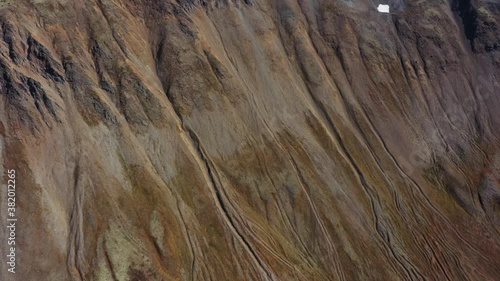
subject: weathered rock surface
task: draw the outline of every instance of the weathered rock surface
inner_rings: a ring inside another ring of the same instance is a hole
[[[392,1],[398,8],[397,14],[379,14],[374,7],[385,1],[356,0],[177,0],[13,0],[0,2],[0,151],[4,186],[7,169],[17,169],[17,274],[8,274],[6,262],[1,262],[0,280],[460,280],[500,280],[500,4],[496,1],[465,0]],[[0,217],[6,219],[6,196],[3,188]],[[0,239],[4,261],[7,230],[2,228]]]

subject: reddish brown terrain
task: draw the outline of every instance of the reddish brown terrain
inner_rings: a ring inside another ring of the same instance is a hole
[[[16,274],[8,272],[8,228],[0,230],[0,281],[131,280],[274,280],[383,280],[500,280],[500,0],[16,0],[0,0],[0,151],[2,182],[0,209],[1,225],[7,225],[7,170],[16,169]],[[381,3],[393,5],[392,14],[377,13],[376,6]]]

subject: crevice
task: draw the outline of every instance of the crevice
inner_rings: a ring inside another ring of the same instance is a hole
[[[194,146],[204,165],[207,172],[217,200],[222,210],[227,222],[229,223],[231,228],[235,231],[235,233],[239,239],[244,245],[249,252],[258,263],[261,269],[265,272],[267,276],[270,280],[274,280],[273,275],[266,267],[267,267],[253,248],[251,244],[245,237],[241,232],[234,221],[224,202],[223,194],[215,180],[211,167],[200,144],[200,142],[197,136],[191,129],[187,129],[188,134],[193,143]]]
[[[196,254],[193,243],[191,239],[191,235],[189,233],[186,223],[182,214],[182,212],[180,209],[179,203],[177,200],[176,204],[179,214],[184,231],[188,241],[192,257],[190,275],[191,273],[191,277],[190,280],[193,281],[195,280],[196,267],[197,263]]]
[[[475,52],[474,43],[475,38],[476,40],[477,34],[478,25],[477,18],[477,14],[476,10],[473,5],[473,0],[455,0],[452,4],[452,8],[454,12],[458,13],[459,17],[461,18],[462,24],[464,28],[464,32],[466,37],[469,41],[472,48]]]
[[[84,274],[81,268],[79,257],[81,253],[83,244],[83,229],[82,231],[83,224],[82,215],[83,189],[81,188],[80,175],[80,167],[78,163],[77,163],[74,169],[73,174],[73,201],[72,208],[69,220],[69,248],[67,260],[70,272],[70,274],[80,280],[84,280]],[[76,274],[72,274],[74,268]]]
[[[126,48],[123,43],[124,43],[122,39],[118,37],[115,31],[115,29],[111,23],[109,16],[106,10],[102,1],[103,0],[97,0],[96,2],[99,9],[107,24],[111,30],[112,36],[115,42],[119,48],[122,53],[128,58],[128,54],[129,54]]]
[[[115,272],[113,268],[113,265],[110,258],[109,254],[106,249],[105,242],[104,238],[103,241],[103,252],[106,263],[110,271],[111,276],[113,280],[114,281],[118,281],[118,279]]]

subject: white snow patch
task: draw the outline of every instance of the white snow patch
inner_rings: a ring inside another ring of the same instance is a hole
[[[379,4],[379,7],[378,5],[377,10],[381,13],[389,13],[390,11],[390,7],[389,5]]]

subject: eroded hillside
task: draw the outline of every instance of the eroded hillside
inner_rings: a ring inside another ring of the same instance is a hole
[[[0,2],[0,151],[4,181],[7,169],[17,170],[18,249],[17,274],[8,274],[6,262],[1,264],[1,280],[444,280],[498,280],[500,276],[500,4],[493,0],[386,1],[397,7],[394,14],[379,14],[374,7],[385,1],[356,0],[177,0],[22,0]],[[6,217],[4,193],[0,215]],[[0,240],[5,242],[8,232],[3,227]]]

